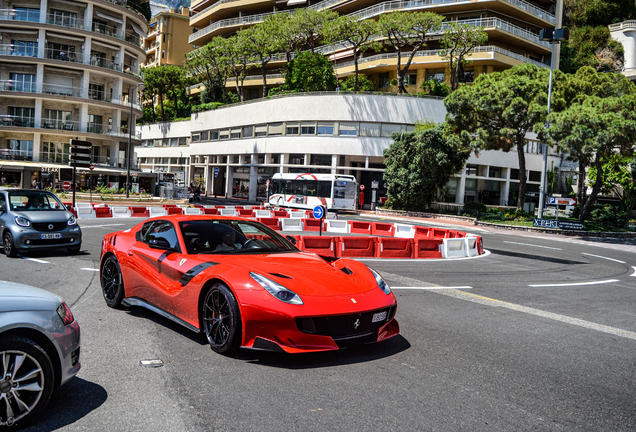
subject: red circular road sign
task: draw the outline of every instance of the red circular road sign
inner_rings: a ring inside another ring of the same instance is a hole
[[[67,181],[65,181],[64,183],[63,181],[62,188],[65,190],[70,190],[71,188],[71,183]]]
[[[362,183],[360,186],[360,190],[363,191],[364,191],[365,187]]]
[[[94,164],[90,164],[90,165],[89,169],[92,170],[94,170],[95,166]]]

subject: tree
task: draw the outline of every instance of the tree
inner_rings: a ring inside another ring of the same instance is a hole
[[[502,150],[506,152],[516,148],[519,162],[519,192],[516,209],[523,210],[527,177],[524,148],[526,143],[526,134],[545,124],[547,109],[547,95],[549,71],[530,64],[523,64],[502,72],[479,75],[472,86],[462,86],[444,99],[447,112],[446,119],[445,136],[455,144],[470,147],[476,151],[483,150]],[[562,99],[556,91],[552,100],[552,107],[558,110],[564,104]],[[555,83],[559,83],[564,76],[557,71],[554,76]]]
[[[174,116],[178,118],[178,103],[179,95],[183,88],[186,82],[186,73],[181,67],[174,65],[165,65],[158,68],[162,68],[162,72],[165,76],[166,96],[171,98],[174,105]]]
[[[431,33],[440,30],[444,17],[432,12],[400,12],[394,11],[380,16],[378,23],[379,28],[382,35],[387,37],[389,42],[397,53],[397,69],[398,91],[401,94],[406,92],[404,84],[404,77],[415,55],[422,47],[426,46],[426,41],[431,38]],[[407,60],[403,68],[402,61],[403,50],[410,47],[411,52],[404,52],[407,56]]]
[[[385,166],[384,180],[387,184],[387,190],[388,196],[394,208],[411,209],[423,209],[429,207],[437,194],[437,190],[445,185],[455,173],[460,172],[470,153],[453,145],[443,137],[443,128],[441,124],[433,128],[426,129],[421,132],[396,132],[391,136],[394,140],[390,147],[384,150]]]
[[[488,36],[481,27],[476,27],[451,21],[445,26],[444,33],[440,41],[442,48],[442,57],[448,60],[451,74],[450,78],[452,91],[456,90],[463,79],[464,72],[464,68],[467,63],[466,57],[470,56],[470,51],[476,47],[482,45],[488,40]]]
[[[275,38],[276,22],[266,19],[263,23],[237,32],[237,35],[244,39],[248,49],[247,54],[256,60],[261,69],[263,80],[263,97],[267,96],[267,87],[266,66],[272,60],[273,55],[277,53],[280,46],[280,41]]]
[[[228,57],[232,73],[235,79],[235,83],[236,91],[240,101],[244,102],[244,81],[247,75],[247,72],[253,64],[253,60],[250,54],[250,50],[246,39],[243,34],[239,33],[227,39],[228,41]]]
[[[636,204],[636,158],[625,157],[619,154],[613,154],[603,165],[603,184],[599,193],[606,194],[613,194],[619,197],[621,201],[620,208],[625,211],[631,211]],[[587,175],[590,181],[594,183],[597,177],[597,172],[596,167],[590,167]]]
[[[187,54],[185,66],[186,71],[203,83],[213,102],[217,101],[225,95],[225,84],[230,73],[230,60],[228,56],[229,48],[229,41],[225,38],[218,36],[213,38],[210,42],[203,47]],[[221,97],[217,97],[217,88],[221,93]]]
[[[378,52],[381,48],[381,44],[374,39],[379,31],[376,20],[362,20],[357,16],[343,15],[327,24],[325,31],[325,37],[328,42],[347,41],[350,45],[353,51],[354,67],[354,75],[353,90],[358,92],[358,63],[359,53],[371,48]]]
[[[289,65],[285,78],[285,90],[304,92],[319,91],[327,91],[334,90],[336,86],[336,79],[332,63],[322,54],[305,51],[296,57],[295,61]]]
[[[365,91],[370,92],[374,91],[375,87],[374,83],[364,74],[359,74],[357,77],[357,91]],[[340,87],[342,91],[354,91],[354,82],[356,77],[353,75],[348,75],[345,79],[340,81]]]
[[[299,36],[299,46],[306,45],[313,52],[322,39],[326,25],[330,22],[338,19],[338,13],[328,9],[319,11],[315,9],[305,8],[301,9],[296,9],[292,15],[293,27]]]
[[[581,206],[579,221],[582,222],[590,211],[595,200],[604,183],[604,164],[617,155],[631,157],[634,151],[633,143],[636,139],[636,94],[626,94],[619,97],[604,97],[593,96],[585,98],[582,103],[574,103],[562,112],[551,113],[549,117],[550,125],[547,133],[550,140],[555,143],[572,158],[579,161],[579,202]],[[585,187],[584,179],[587,167],[594,167],[596,171],[595,179],[589,199],[584,201]]]

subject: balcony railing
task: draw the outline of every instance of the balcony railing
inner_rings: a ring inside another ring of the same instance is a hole
[[[0,160],[4,160],[27,161],[33,161],[33,152],[31,151],[19,150],[3,148],[0,148]]]
[[[43,119],[39,124],[35,122],[35,118],[31,117],[24,117],[8,115],[0,115],[0,125],[5,126],[28,128],[32,128],[67,131],[72,131],[105,135],[114,136],[126,139],[129,135],[126,127],[116,130],[110,127],[106,127],[101,124],[89,122],[83,124],[77,121],[60,120],[52,119]],[[132,137],[136,139],[141,139],[141,132],[133,130]]]
[[[25,82],[13,80],[0,80],[0,91],[10,91],[21,92],[36,93],[36,82]]]
[[[49,163],[68,164],[70,159],[70,153],[44,153],[40,152],[38,162]],[[126,168],[126,161],[124,160],[120,162],[111,162],[109,157],[105,156],[95,156],[91,155],[91,162],[97,166],[111,167]],[[131,163],[131,168],[135,169],[139,169],[139,164]],[[0,150],[1,155],[2,150]]]
[[[38,10],[21,11],[14,9],[0,9],[0,20],[11,20],[20,21],[35,22],[39,22],[40,18],[40,11]]]

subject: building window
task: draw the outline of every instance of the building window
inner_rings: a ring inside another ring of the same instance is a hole
[[[162,42],[165,43],[166,41],[166,34],[163,34],[162,37]]]
[[[9,147],[9,151],[13,158],[13,159],[31,161],[33,158],[33,140],[22,140],[8,139]]]
[[[254,130],[253,126],[246,126],[242,128],[242,136],[245,138],[249,138],[253,137]]]
[[[541,172],[539,171],[529,171],[529,179],[527,180],[534,182],[540,182],[541,176]]]
[[[376,123],[360,123],[360,136],[379,137],[380,135],[380,124]]]
[[[339,125],[339,135],[342,136],[357,136],[358,134],[358,124],[356,123],[347,123],[341,122]]]
[[[466,174],[467,175],[472,176],[476,176],[477,174],[477,165],[466,165],[466,170],[465,168]]]
[[[272,154],[270,158],[270,163],[273,164],[279,164],[280,162],[280,155],[278,154]]]
[[[21,92],[36,92],[36,75],[32,74],[11,73],[11,80],[8,86],[10,90]],[[1,84],[0,88],[4,88]]]
[[[333,135],[334,133],[334,124],[332,123],[318,123],[317,132],[318,135]]]
[[[142,140],[141,145],[143,147],[147,147],[148,145],[148,141],[146,140]]]
[[[330,155],[318,155],[312,154],[310,157],[310,165],[312,165],[331,166],[331,162],[332,156]]]
[[[161,58],[164,59],[165,59],[165,50],[162,50]]]
[[[203,141],[208,141],[209,139],[209,132],[207,131],[202,131],[200,134],[200,140]]]
[[[267,136],[267,125],[256,125],[255,128],[254,136],[257,137],[263,137]]]
[[[278,136],[283,135],[284,127],[283,123],[274,123],[268,125],[268,136]]]
[[[431,72],[427,73],[427,81],[433,80],[438,82],[439,83],[443,83],[445,80],[445,73],[443,72]]]
[[[300,124],[289,124],[289,122],[286,126],[286,135],[298,135],[300,130],[299,125]]]
[[[89,98],[93,100],[97,100],[101,101],[105,100],[104,85],[100,84],[89,83]]]
[[[315,135],[316,131],[316,127],[314,123],[302,123],[301,126],[301,135]]]
[[[191,138],[192,142],[200,142],[200,134],[196,133],[198,134],[192,134]]]
[[[17,107],[9,107],[9,118],[13,126],[30,127],[34,127],[35,108]]]
[[[162,146],[162,140],[160,139],[155,139],[154,141],[154,145],[155,147],[159,147]]]
[[[219,139],[219,131],[217,130],[210,132],[210,139],[211,141],[215,141]]]
[[[170,138],[170,146],[178,146],[178,138]]]
[[[65,61],[76,61],[75,50],[75,46],[66,44],[54,43],[47,43],[47,51],[46,58],[53,59]],[[37,42],[35,49],[37,54]]]
[[[230,132],[230,138],[233,139],[240,139],[241,137],[241,129],[231,129]]]
[[[38,42],[34,41],[14,40],[12,41],[13,47],[12,46],[13,51],[12,54],[15,55],[31,57],[36,57],[38,49]],[[55,58],[53,57],[47,57],[50,58]]]
[[[257,89],[251,89],[249,90],[248,91],[248,100],[251,100],[259,98],[259,90]]]
[[[417,81],[417,75],[416,73],[412,73],[404,76],[404,85],[416,85]]]
[[[73,130],[73,125],[71,121],[72,112],[66,111],[45,109],[43,119],[43,127],[46,129]]]
[[[404,130],[405,126],[403,130],[403,125],[393,124],[389,124],[383,123],[382,126],[382,132],[381,136],[384,137],[391,137],[392,133],[396,132],[400,132]]]
[[[290,154],[289,157],[289,164],[298,165],[304,165],[304,155],[302,154]]]
[[[184,146],[188,144],[188,140],[187,137],[182,137],[178,139],[179,141],[179,146]]]
[[[77,25],[77,13],[59,10],[51,9],[49,14],[47,18],[47,23],[50,24],[58,25],[75,28]]]
[[[154,140],[150,139],[152,140],[148,140],[147,145],[149,147],[154,147]]]
[[[219,139],[221,140],[225,140],[229,139],[230,135],[230,133],[229,129],[227,129],[219,131]]]
[[[460,82],[466,83],[470,83],[474,82],[474,71],[470,70],[472,71],[464,71],[464,73],[462,74],[460,74]]]
[[[88,125],[87,132],[100,134],[103,133],[103,117],[100,115],[89,114],[89,121]]]
[[[381,73],[383,74],[379,74],[379,88],[385,88],[389,86],[389,73]]]
[[[40,9],[31,8],[25,7],[15,7],[15,16],[12,18],[15,20],[22,21],[35,22],[39,22],[40,13]]]

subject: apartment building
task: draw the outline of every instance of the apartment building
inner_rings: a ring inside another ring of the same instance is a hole
[[[636,79],[636,20],[629,20],[622,22],[613,24],[609,26],[611,37],[622,43],[624,50],[624,65],[621,73],[634,82]]]
[[[188,43],[188,37],[190,33],[189,19],[190,11],[188,8],[184,7],[178,10],[173,9],[165,10],[159,10],[157,14],[153,16],[149,25],[149,34],[143,38],[143,45],[147,57],[143,67],[151,67],[163,65],[170,65],[183,66],[185,62],[185,55],[193,49],[192,45]]]
[[[148,32],[148,23],[143,16],[126,7],[126,0],[23,0],[0,0],[0,170],[5,184],[24,187],[44,186],[43,178],[52,184],[68,179],[69,141],[75,139],[90,141],[93,145],[92,160],[96,168],[92,173],[96,179],[101,176],[101,182],[115,186],[123,186],[129,159],[136,183],[140,174],[128,150],[129,138],[133,145],[140,142],[140,135],[130,125],[143,114],[135,93],[143,81],[138,71],[146,56],[140,39]],[[80,171],[78,182],[83,187],[88,186],[88,169]]]

